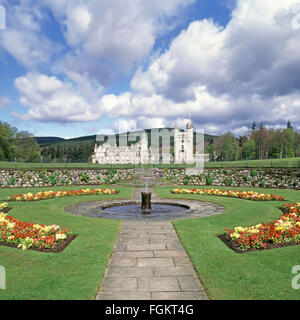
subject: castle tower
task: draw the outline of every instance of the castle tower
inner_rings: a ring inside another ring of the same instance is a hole
[[[183,163],[183,141],[184,143],[183,139],[182,134],[179,129],[177,125],[177,123],[175,123],[174,130],[174,162],[179,164]]]
[[[141,138],[140,155],[140,162],[143,164],[147,164],[149,162],[149,158],[148,141],[146,134],[144,133]]]
[[[174,130],[174,162],[179,164],[184,163],[192,164],[194,162],[193,149],[194,128],[190,121],[189,121],[184,132],[181,132],[178,127],[175,123]]]
[[[190,121],[189,121],[186,127],[184,143],[184,158],[185,156],[184,162],[190,164],[191,164],[194,162],[193,151],[194,130],[194,128]]]

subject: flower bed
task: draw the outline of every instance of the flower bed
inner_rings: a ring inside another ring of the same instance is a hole
[[[236,227],[233,229],[225,229],[225,234],[220,237],[229,247],[240,253],[249,251],[274,248],[291,245],[295,245],[300,243],[300,203],[295,203],[290,205],[286,204],[283,208],[284,214],[277,219],[267,224],[263,222],[257,225],[245,228],[241,227]]]
[[[0,212],[3,212],[3,209],[6,209],[8,207],[8,203],[4,203],[0,204]]]
[[[119,193],[116,190],[112,189],[82,189],[78,190],[73,190],[65,191],[67,190],[59,191],[49,191],[39,192],[35,194],[29,193],[25,194],[13,195],[9,197],[8,196],[8,200],[17,201],[35,201],[48,199],[74,196],[91,195],[111,194],[115,194]]]
[[[76,237],[67,233],[67,228],[63,229],[57,225],[53,225],[49,226],[23,222],[10,216],[3,212],[1,210],[7,208],[7,203],[1,204],[0,205],[0,244],[24,249],[36,249],[42,251],[49,251],[60,252]]]
[[[210,195],[219,196],[230,197],[248,200],[261,201],[283,201],[285,198],[281,196],[278,196],[270,194],[264,194],[251,191],[244,191],[230,190],[208,189],[183,189],[179,188],[181,189],[173,189],[171,192],[175,194],[191,194]]]

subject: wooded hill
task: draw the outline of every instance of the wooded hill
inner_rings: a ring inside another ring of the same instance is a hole
[[[95,135],[92,135],[88,136],[84,136],[75,138],[67,139],[56,137],[35,137],[36,140],[38,144],[42,147],[46,147],[51,145],[60,146],[75,146],[77,145],[95,143],[96,141],[97,136]],[[205,142],[212,143],[215,136],[205,134],[204,137]],[[151,146],[151,130],[153,129],[146,129],[145,131],[147,132],[148,136],[149,146]],[[110,137],[115,136],[116,138],[117,145],[119,145],[119,140],[120,134],[117,134],[113,135],[107,135],[107,137]],[[174,145],[174,139],[175,138],[171,137],[170,142],[172,148]],[[137,135],[143,131],[132,131],[134,132],[130,132],[130,134],[137,134]],[[128,146],[139,141],[139,137],[137,137],[136,142],[128,142]],[[195,144],[196,133],[195,131],[194,134],[194,142]],[[172,128],[166,128],[171,132]],[[102,142],[98,142],[99,145]],[[121,133],[122,135],[126,133]],[[127,132],[128,136],[129,132]],[[107,139],[106,137],[105,142]]]

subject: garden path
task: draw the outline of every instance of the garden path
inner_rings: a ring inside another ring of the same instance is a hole
[[[208,300],[207,295],[199,279],[187,254],[184,249],[172,224],[170,221],[125,221],[122,225],[117,241],[115,245],[100,287],[95,299],[98,300]],[[140,193],[145,188],[136,188],[134,195],[134,200],[140,200]],[[153,200],[159,199],[153,188],[150,188]]]

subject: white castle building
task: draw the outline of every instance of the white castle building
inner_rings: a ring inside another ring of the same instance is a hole
[[[180,164],[181,163],[186,163],[190,164],[195,163],[197,158],[204,157],[204,161],[209,161],[209,155],[202,155],[194,154],[194,129],[190,121],[186,126],[186,130],[182,132],[175,123],[173,132],[174,136],[174,156],[170,154],[170,150],[164,150],[160,155],[159,148],[149,147],[148,142],[147,134],[143,133],[139,142],[135,143],[130,146],[116,146],[118,144],[110,145],[108,141],[98,146],[96,141],[93,155],[92,156],[92,162],[102,164],[125,164],[129,163],[136,164],[149,164],[154,163],[156,164],[160,162],[167,164],[172,162]]]

